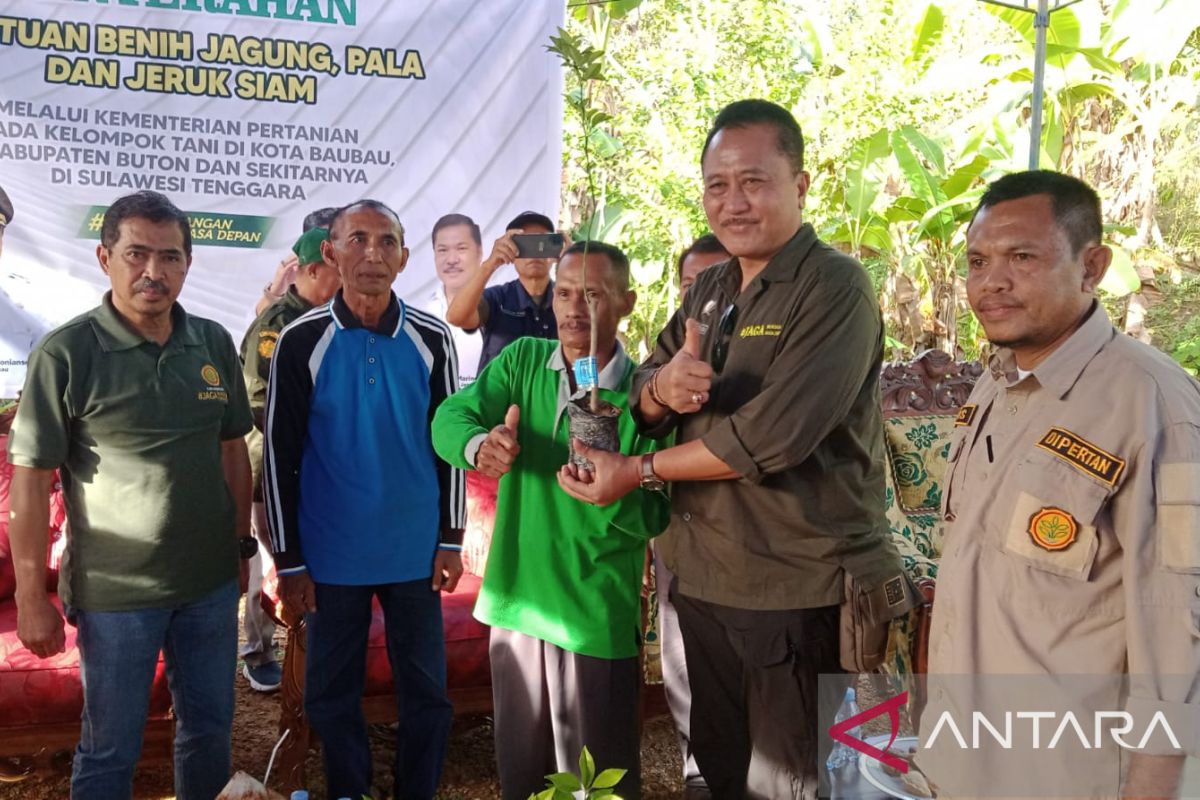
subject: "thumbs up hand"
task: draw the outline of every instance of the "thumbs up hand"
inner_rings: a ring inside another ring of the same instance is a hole
[[[681,353],[686,353],[688,357],[694,360],[700,360],[700,348],[701,332],[699,323],[693,319],[689,318],[685,320],[685,339],[683,347],[681,349]]]
[[[495,427],[490,431],[477,452],[475,462],[476,470],[489,477],[498,479],[510,470],[520,450],[517,438],[520,413],[519,407],[515,404],[510,406],[506,413],[504,423]]]
[[[679,414],[696,413],[708,401],[713,375],[712,366],[700,358],[700,325],[696,320],[688,318],[686,322],[685,340],[682,347],[668,363],[661,368],[655,377],[657,395],[672,410]]]

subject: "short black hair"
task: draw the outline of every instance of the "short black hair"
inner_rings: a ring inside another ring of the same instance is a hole
[[[431,238],[431,245],[436,246],[437,234],[444,228],[459,226],[466,226],[470,231],[472,238],[476,244],[482,246],[481,228],[469,216],[458,213],[452,213],[443,216],[436,221],[432,229]]]
[[[702,162],[713,139],[720,131],[729,128],[734,129],[763,124],[774,126],[777,130],[779,151],[792,163],[794,175],[804,170],[804,140],[799,124],[788,110],[775,103],[760,99],[747,99],[730,103],[719,112],[706,138],[701,156]]]
[[[718,253],[728,255],[728,251],[713,233],[706,233],[698,238],[681,253],[677,260],[677,276],[682,277],[683,263],[690,254],[709,254]]]
[[[530,225],[536,225],[543,228],[549,232],[554,232],[555,228],[554,224],[549,217],[534,211],[524,211],[519,214],[507,224],[506,230],[517,229],[523,229]]]
[[[605,242],[590,240],[574,241],[563,253],[559,263],[569,254],[598,253],[606,256],[614,273],[618,280],[618,286],[624,291],[628,291],[630,287],[630,263],[628,257],[619,247]]]
[[[400,229],[401,239],[401,245],[404,245],[404,227],[395,211],[381,201],[367,198],[356,201],[339,208],[330,220],[329,225],[331,236],[335,225],[342,217],[353,210],[362,209],[369,209],[391,217]]]
[[[324,228],[328,229],[331,225],[333,219],[338,212],[338,208],[334,207],[327,207],[315,210],[306,215],[302,224],[302,232],[306,232],[314,228]]]
[[[989,185],[980,200],[972,219],[985,209],[1006,201],[1044,194],[1050,197],[1056,223],[1065,232],[1072,249],[1072,257],[1076,256],[1090,243],[1100,244],[1103,236],[1101,201],[1094,189],[1078,178],[1050,170],[1030,170],[1006,175]]]
[[[101,230],[101,242],[104,247],[110,249],[115,246],[120,237],[120,224],[126,220],[136,218],[144,219],[156,224],[174,222],[179,225],[183,238],[184,254],[190,258],[192,252],[192,237],[188,217],[163,194],[149,190],[143,190],[119,198],[111,204],[104,214]]]

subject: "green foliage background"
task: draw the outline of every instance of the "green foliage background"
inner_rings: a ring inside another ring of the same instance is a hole
[[[875,277],[897,358],[934,345],[975,358],[985,343],[966,303],[961,281],[963,228],[983,184],[1002,173],[1026,167],[1033,53],[1031,15],[966,0],[624,0],[571,6],[565,33],[604,52],[604,79],[591,84],[592,102],[609,117],[590,134],[597,196],[595,230],[630,253],[640,300],[625,332],[632,351],[644,354],[676,305],[673,261],[688,242],[708,229],[703,210],[699,155],[709,124],[721,107],[737,98],[764,97],[792,109],[806,134],[806,166],[814,178],[805,215],[829,241],[859,256]],[[1131,303],[1138,311],[1132,331],[1200,364],[1200,325],[1188,322],[1200,284],[1191,275],[1200,246],[1200,118],[1196,115],[1200,81],[1200,4],[1191,0],[1085,0],[1051,16],[1041,165],[1081,176],[1101,190],[1112,241],[1123,248],[1108,282],[1107,304],[1117,324],[1127,324]],[[591,216],[576,113],[564,118],[563,221],[576,230]]]

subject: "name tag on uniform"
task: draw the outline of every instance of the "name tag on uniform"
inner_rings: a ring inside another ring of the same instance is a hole
[[[977,412],[978,404],[966,404],[960,408],[955,421],[955,426],[968,426],[972,424]]]
[[[1115,486],[1123,472],[1127,462],[1079,436],[1063,428],[1053,427],[1038,441],[1037,446],[1081,471],[1111,486]]]

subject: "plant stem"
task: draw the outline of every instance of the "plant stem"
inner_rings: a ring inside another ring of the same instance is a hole
[[[575,69],[575,73],[580,85],[580,101],[578,108],[580,112],[585,170],[588,183],[589,215],[585,233],[582,276],[586,303],[589,313],[590,337],[589,355],[595,364],[598,334],[595,302],[588,287],[587,264],[589,243],[592,239],[595,222],[597,202],[590,143],[591,130],[588,121],[587,111],[590,106],[590,81],[586,80],[581,70]],[[596,380],[591,389],[589,401],[590,409],[593,414],[600,414],[600,403],[598,381],[598,364]]]

